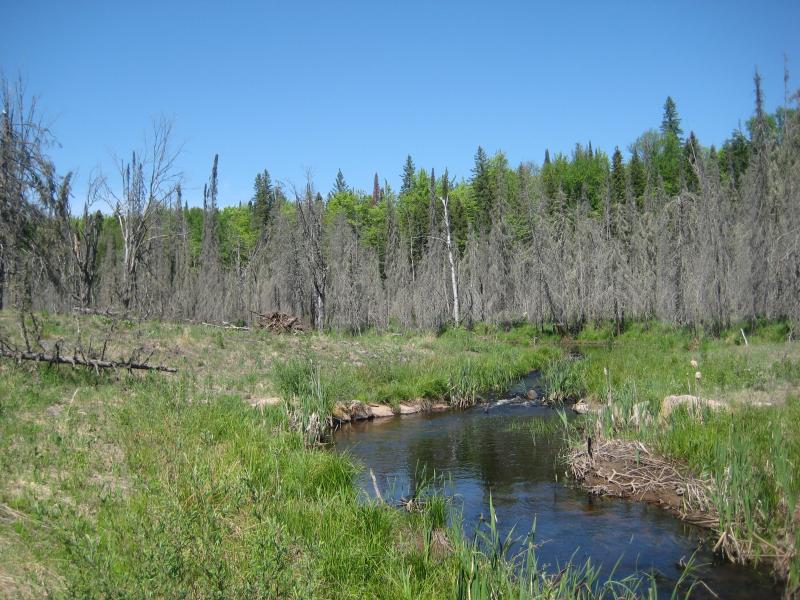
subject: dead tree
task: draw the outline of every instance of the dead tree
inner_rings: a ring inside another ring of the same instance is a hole
[[[63,198],[68,197],[69,177],[59,180],[52,162],[46,154],[46,149],[53,140],[49,130],[42,123],[39,117],[36,98],[27,98],[21,81],[12,86],[4,79],[0,78],[0,104],[3,112],[0,118],[0,309],[10,301],[19,305],[30,305],[34,297],[43,298],[45,285],[55,287],[58,295],[64,282],[63,263],[64,248],[58,239],[58,231],[53,226],[52,216],[69,208]]]
[[[460,310],[456,266],[454,256],[449,209],[449,194],[439,197],[443,207],[443,214],[445,233],[445,242],[450,270],[450,275],[453,303],[453,319],[456,326],[460,323]]]
[[[321,196],[315,193],[309,176],[302,199],[296,191],[296,211],[301,238],[300,243],[313,285],[314,301],[314,324],[317,331],[323,332],[325,321],[325,307],[329,269],[323,249],[323,217],[324,205]]]
[[[151,135],[145,141],[145,150],[139,153],[133,152],[129,162],[118,161],[118,170],[121,177],[122,189],[119,193],[101,177],[96,183],[101,191],[101,195],[112,211],[119,224],[123,247],[123,256],[120,285],[117,293],[125,310],[134,309],[138,303],[140,291],[138,287],[140,271],[148,257],[154,237],[154,225],[162,209],[171,205],[181,176],[176,169],[176,161],[180,151],[172,148],[172,125],[169,121],[162,119],[153,124]]]

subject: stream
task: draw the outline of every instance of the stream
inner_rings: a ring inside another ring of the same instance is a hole
[[[465,532],[470,538],[483,519],[488,519],[490,496],[497,516],[501,539],[513,530],[513,536],[520,539],[517,551],[534,524],[538,561],[554,570],[572,560],[579,565],[589,558],[608,576],[616,564],[615,580],[639,572],[654,573],[660,597],[669,597],[681,574],[680,561],[687,561],[697,549],[694,576],[700,578],[719,598],[781,598],[783,587],[765,572],[728,563],[711,552],[712,541],[704,530],[680,521],[661,508],[641,502],[595,497],[581,490],[565,475],[565,466],[558,459],[563,449],[562,432],[532,434],[531,426],[537,420],[560,419],[553,409],[521,398],[530,387],[542,391],[538,376],[534,371],[502,395],[468,410],[427,413],[357,422],[340,427],[332,437],[335,450],[346,453],[363,466],[358,482],[364,494],[375,495],[368,470],[372,469],[386,501],[409,497],[418,484],[417,477],[421,470],[446,477],[455,508],[461,512]],[[693,598],[715,598],[704,586],[696,586]]]

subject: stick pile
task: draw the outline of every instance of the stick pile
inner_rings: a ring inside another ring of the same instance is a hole
[[[684,467],[652,453],[641,442],[630,440],[601,440],[592,447],[591,454],[583,449],[573,449],[569,457],[569,463],[572,475],[594,494],[637,499],[659,503],[677,513],[680,518],[704,527],[716,527],[720,521],[712,502],[712,484],[710,480],[696,478]]]
[[[277,312],[267,314],[253,313],[258,316],[257,323],[257,328],[265,329],[273,333],[292,333],[301,332],[306,330],[298,317],[283,313]]]

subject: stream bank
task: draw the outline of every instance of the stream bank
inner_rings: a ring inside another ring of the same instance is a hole
[[[780,598],[783,588],[764,571],[735,565],[714,553],[705,529],[680,521],[659,507],[623,499],[608,499],[594,496],[574,485],[563,464],[564,445],[563,430],[557,429],[558,413],[540,403],[521,398],[530,387],[540,387],[536,373],[528,376],[502,396],[467,410],[420,413],[391,419],[375,419],[344,424],[333,435],[334,448],[365,466],[357,480],[365,496],[374,496],[370,469],[388,503],[414,494],[434,472],[445,478],[453,509],[460,513],[466,536],[473,536],[488,519],[490,499],[496,513],[501,537],[512,535],[517,550],[524,549],[526,533],[534,536],[539,562],[554,570],[570,561],[578,564],[589,560],[602,566],[603,574],[648,573],[654,577],[660,596],[668,597],[682,573],[682,567],[694,553],[699,565],[695,574],[722,598]],[[702,590],[695,597],[715,597]]]

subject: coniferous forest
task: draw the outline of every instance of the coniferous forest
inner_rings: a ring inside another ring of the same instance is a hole
[[[183,195],[170,121],[155,121],[142,150],[131,152],[115,172],[94,176],[85,203],[73,196],[70,173],[62,173],[47,155],[51,140],[36,103],[26,99],[16,85],[4,82],[0,175],[3,223],[0,232],[0,305],[60,312],[73,310],[122,311],[149,318],[246,324],[255,314],[276,311],[297,315],[313,327],[352,331],[393,328],[438,330],[450,324],[528,322],[553,323],[563,331],[576,330],[589,321],[612,321],[618,329],[630,320],[655,319],[717,330],[738,319],[800,319],[800,117],[791,94],[774,114],[765,111],[760,76],[755,73],[753,115],[720,146],[706,145],[693,132],[682,130],[678,105],[667,97],[661,124],[612,149],[577,143],[569,155],[546,152],[543,160],[511,165],[501,151],[492,156],[478,146],[470,178],[457,180],[449,175],[444,156],[441,165],[416,165],[411,155],[402,166],[402,186],[396,191],[376,173],[370,193],[356,189],[341,171],[331,185],[309,179],[301,187],[283,184],[266,169],[256,175],[250,202],[224,207],[218,191],[226,158],[214,156],[201,200]]]

